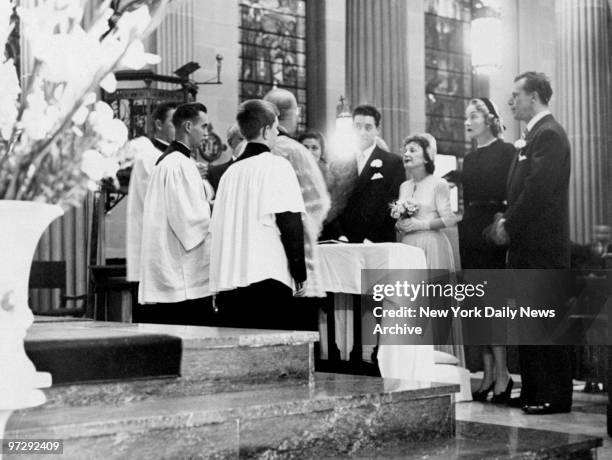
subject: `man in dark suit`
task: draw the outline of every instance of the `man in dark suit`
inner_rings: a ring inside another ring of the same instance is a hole
[[[514,89],[509,103],[515,119],[527,122],[526,133],[516,144],[518,152],[511,166],[507,184],[508,208],[503,217],[498,220],[496,230],[500,242],[509,241],[507,267],[513,269],[568,269],[570,265],[569,213],[570,145],[565,131],[548,110],[548,104],[552,95],[552,89],[548,79],[543,73],[527,72],[516,77]],[[521,398],[511,401],[512,405],[521,407],[527,414],[544,414],[570,411],[572,399],[572,371],[570,351],[566,346],[532,346],[524,345],[519,348],[522,383]]]
[[[231,164],[233,164],[240,155],[246,144],[237,124],[233,124],[228,130],[226,136],[228,145],[230,149],[231,153],[230,159],[226,162],[221,164],[211,166],[208,170],[208,180],[216,192],[221,178]]]
[[[401,158],[378,147],[376,140],[379,133],[381,114],[375,107],[368,105],[360,105],[353,110],[353,129],[355,134],[357,146],[357,152],[355,160],[358,176],[346,206],[337,220],[335,231],[338,236],[345,236],[349,242],[361,243],[366,239],[373,242],[396,242],[395,222],[390,215],[389,203],[398,198],[400,185],[405,179],[405,172]]]

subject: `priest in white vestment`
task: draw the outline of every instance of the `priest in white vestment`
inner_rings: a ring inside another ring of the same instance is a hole
[[[210,284],[212,292],[222,292],[218,297],[218,305],[221,311],[222,325],[239,327],[276,328],[291,312],[292,289],[299,296],[305,291],[306,272],[302,218],[305,208],[296,175],[288,161],[271,153],[270,148],[277,136],[278,124],[275,106],[262,100],[250,100],[241,104],[237,117],[241,132],[248,142],[242,154],[227,170],[220,180],[211,223],[212,233]]]
[[[155,133],[151,141],[139,141],[137,152],[134,158],[129,184],[127,199],[126,234],[126,251],[127,281],[138,282],[140,277],[141,243],[144,200],[149,180],[156,161],[169,145],[176,133],[171,120],[177,105],[168,103],[159,105],[153,114],[154,131]]]
[[[158,322],[176,324],[196,324],[206,315],[209,302],[202,300],[210,295],[208,279],[210,237],[209,239],[210,208],[198,169],[194,161],[190,158],[192,150],[199,145],[206,131],[208,120],[206,106],[198,103],[179,105],[172,119],[176,129],[176,138],[165,152],[157,161],[151,176],[145,198],[142,237],[141,279],[139,289],[139,303],[156,305],[141,305],[136,320],[143,322]]]
[[[281,156],[289,161],[297,176],[305,206],[306,212],[304,219],[305,254],[307,270],[308,283],[305,296],[310,297],[325,297],[326,293],[322,289],[319,277],[317,241],[323,227],[323,223],[331,207],[331,201],[324,178],[318,165],[312,154],[299,142],[289,136],[295,134],[298,126],[299,116],[299,108],[294,94],[287,90],[276,88],[266,94],[263,99],[274,104],[279,111],[279,136],[272,149],[272,153]],[[296,303],[297,308],[303,309],[307,308],[307,304]],[[316,327],[316,323],[312,325]]]

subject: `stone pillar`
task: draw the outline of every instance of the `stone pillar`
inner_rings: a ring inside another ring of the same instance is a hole
[[[348,97],[345,91],[346,69],[345,56],[346,4],[341,1],[307,0],[306,5],[307,92],[308,110],[307,118],[309,127],[321,131],[330,141],[335,131],[336,109],[340,96]]]
[[[347,0],[347,10],[346,47],[347,53],[347,76],[346,81],[348,98],[353,108],[359,104],[367,103],[377,106],[381,111],[383,119],[382,124],[382,136],[392,151],[397,151],[401,141],[410,132],[409,119],[409,81],[413,78],[409,72],[409,67],[424,68],[424,57],[412,66],[408,66],[408,49],[407,45],[408,27],[408,2],[401,0]],[[424,91],[418,96],[424,101]],[[421,7],[420,22],[424,20]]]
[[[190,61],[195,60],[195,54],[194,50],[195,42],[195,0],[187,0],[171,7],[163,20],[155,32],[156,45],[156,51],[162,58],[162,60],[156,69],[158,73],[165,75],[174,75],[173,71]],[[166,87],[174,89],[174,85],[165,85]]]
[[[570,182],[570,228],[572,241],[584,243],[591,241],[593,225],[610,223],[611,205],[610,163],[608,159],[610,144],[610,95],[609,82],[610,60],[608,43],[608,0],[556,0],[557,71],[557,87],[554,88],[558,119],[567,131],[572,151],[572,174]]]

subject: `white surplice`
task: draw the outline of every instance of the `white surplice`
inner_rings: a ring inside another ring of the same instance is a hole
[[[311,153],[300,143],[285,135],[281,135],[277,140],[271,152],[288,160],[296,174],[304,202],[306,213],[303,219],[304,232],[305,259],[307,272],[306,297],[325,297],[326,293],[321,287],[322,283],[317,269],[318,259],[318,253],[317,240],[322,229],[324,220],[331,206],[331,202],[325,181],[318,164]]]
[[[210,296],[208,281],[209,274],[210,239],[209,235],[210,209],[199,172],[194,162],[180,152],[175,152],[166,156],[154,169],[150,179],[144,205],[142,237],[141,279],[139,290],[139,303],[170,303]]]
[[[294,286],[289,270],[288,260],[280,237],[280,233],[275,218],[275,213],[292,212],[306,212],[296,175],[288,161],[269,152],[264,152],[257,155],[239,160],[232,164],[221,178],[213,212],[211,228],[212,235],[210,288],[213,293],[245,286],[267,279],[275,279],[290,287]]]
[[[142,232],[142,223],[145,197],[149,180],[157,159],[162,154],[147,138],[141,138],[139,143],[143,146],[135,155],[131,173],[128,191],[127,200],[126,233],[126,250],[127,280],[135,282],[140,280],[141,242]]]

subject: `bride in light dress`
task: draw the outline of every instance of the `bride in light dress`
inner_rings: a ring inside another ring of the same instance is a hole
[[[450,196],[450,188],[446,180],[434,176],[436,148],[433,136],[426,134],[409,136],[404,142],[403,160],[409,179],[400,185],[399,200],[403,202],[410,201],[418,207],[417,213],[411,217],[398,219],[396,226],[400,236],[398,241],[424,250],[429,269],[444,269],[453,272],[456,267],[451,244],[446,235],[438,230],[447,227],[456,226],[457,218],[451,209]]]
[[[451,244],[445,233],[441,232],[443,228],[455,226],[458,220],[452,210],[450,200],[450,188],[446,180],[433,175],[435,169],[436,141],[429,133],[408,136],[404,142],[403,159],[407,174],[411,178],[400,185],[399,203],[409,203],[417,209],[410,217],[399,217],[396,226],[399,242],[421,248],[425,254],[428,269],[439,269],[448,270],[452,275],[459,264],[455,261]],[[461,397],[470,398],[469,373],[467,377],[468,388],[464,388],[467,371],[457,366],[460,360],[447,353],[436,352],[432,345],[410,345],[398,346],[383,346],[388,349],[378,354],[382,375],[411,380],[457,382],[463,381]],[[438,347],[450,351],[451,347]]]

